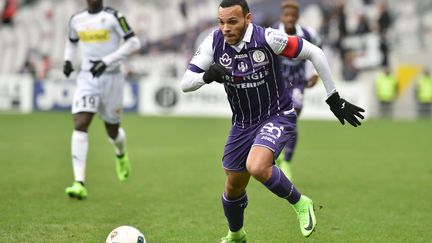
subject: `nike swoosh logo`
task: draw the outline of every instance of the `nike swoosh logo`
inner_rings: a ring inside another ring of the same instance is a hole
[[[310,231],[308,230],[312,230],[313,226],[312,218],[310,210],[310,208],[308,209],[309,217],[309,222],[308,226],[303,229]]]
[[[345,105],[345,102],[343,102],[341,108],[342,109],[344,109]]]

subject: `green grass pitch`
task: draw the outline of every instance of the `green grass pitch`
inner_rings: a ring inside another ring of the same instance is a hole
[[[131,178],[123,183],[117,181],[115,174],[114,151],[106,136],[100,119],[96,118],[90,129],[90,144],[87,167],[87,184],[89,199],[82,201],[72,200],[66,197],[63,190],[73,182],[70,158],[71,115],[65,113],[38,113],[30,115],[0,115],[0,242],[103,242],[110,231],[119,225],[132,225],[141,230],[149,242],[216,242],[226,234],[227,228],[220,201],[224,183],[224,175],[220,162],[229,125],[229,119],[179,118],[153,118],[125,115],[124,125],[128,138],[128,148],[132,165]],[[293,211],[287,202],[275,196],[253,179],[248,187],[249,203],[245,216],[245,227],[250,242],[432,242],[432,121],[401,122],[366,121],[360,128],[342,126],[336,122],[301,121],[298,147],[294,160],[294,182],[299,190],[313,199],[317,208],[316,214],[318,223],[315,233],[307,240],[302,237]]]

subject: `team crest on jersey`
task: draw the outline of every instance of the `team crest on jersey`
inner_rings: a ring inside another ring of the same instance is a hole
[[[240,61],[237,66],[237,69],[242,72],[246,72],[248,69],[248,67],[247,63],[246,63],[242,61]]]
[[[224,53],[219,59],[220,64],[226,67],[230,66],[232,62],[232,59],[230,57],[227,53]]]
[[[265,65],[269,63],[269,60],[266,54],[263,50],[254,50],[249,52],[251,57],[252,65],[253,67],[257,67]]]

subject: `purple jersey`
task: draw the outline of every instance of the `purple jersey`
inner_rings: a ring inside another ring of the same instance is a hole
[[[281,67],[282,76],[284,81],[285,81],[288,88],[295,88],[299,89],[303,91],[306,85],[307,80],[306,73],[306,60],[294,60],[280,57]],[[296,25],[296,36],[300,37],[318,46],[321,46],[321,41],[317,34],[313,30]],[[279,24],[278,29],[284,31],[284,24]]]
[[[256,25],[250,24],[242,41],[234,47],[225,42],[222,32],[219,29],[213,32],[200,48],[188,68],[190,70],[197,73],[202,72],[212,63],[217,63],[222,65],[228,70],[229,74],[225,78],[224,86],[233,114],[232,120],[234,125],[245,128],[265,120],[271,116],[292,112],[292,101],[290,92],[285,88],[280,67],[280,63],[278,55],[283,55],[289,57],[296,57],[302,48],[302,39],[295,37],[289,37],[285,34],[277,30],[269,28],[266,29]],[[209,48],[206,43],[211,43],[211,57],[199,57],[203,52],[207,52]]]

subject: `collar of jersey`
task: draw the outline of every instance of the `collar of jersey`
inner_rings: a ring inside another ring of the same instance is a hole
[[[95,15],[100,13],[104,10],[103,6],[98,12],[90,12],[87,8],[87,13],[91,15]]]
[[[247,29],[243,38],[240,42],[235,45],[231,45],[231,47],[235,49],[238,53],[239,52],[243,49],[245,45],[251,41],[251,39],[253,31],[253,24],[250,23],[247,28]]]
[[[298,24],[297,23],[295,27],[296,29],[296,36],[301,36],[301,38],[304,34],[302,29],[300,25]],[[279,26],[279,30],[284,31],[282,32],[286,33],[285,30],[284,24],[282,23],[280,23]]]

